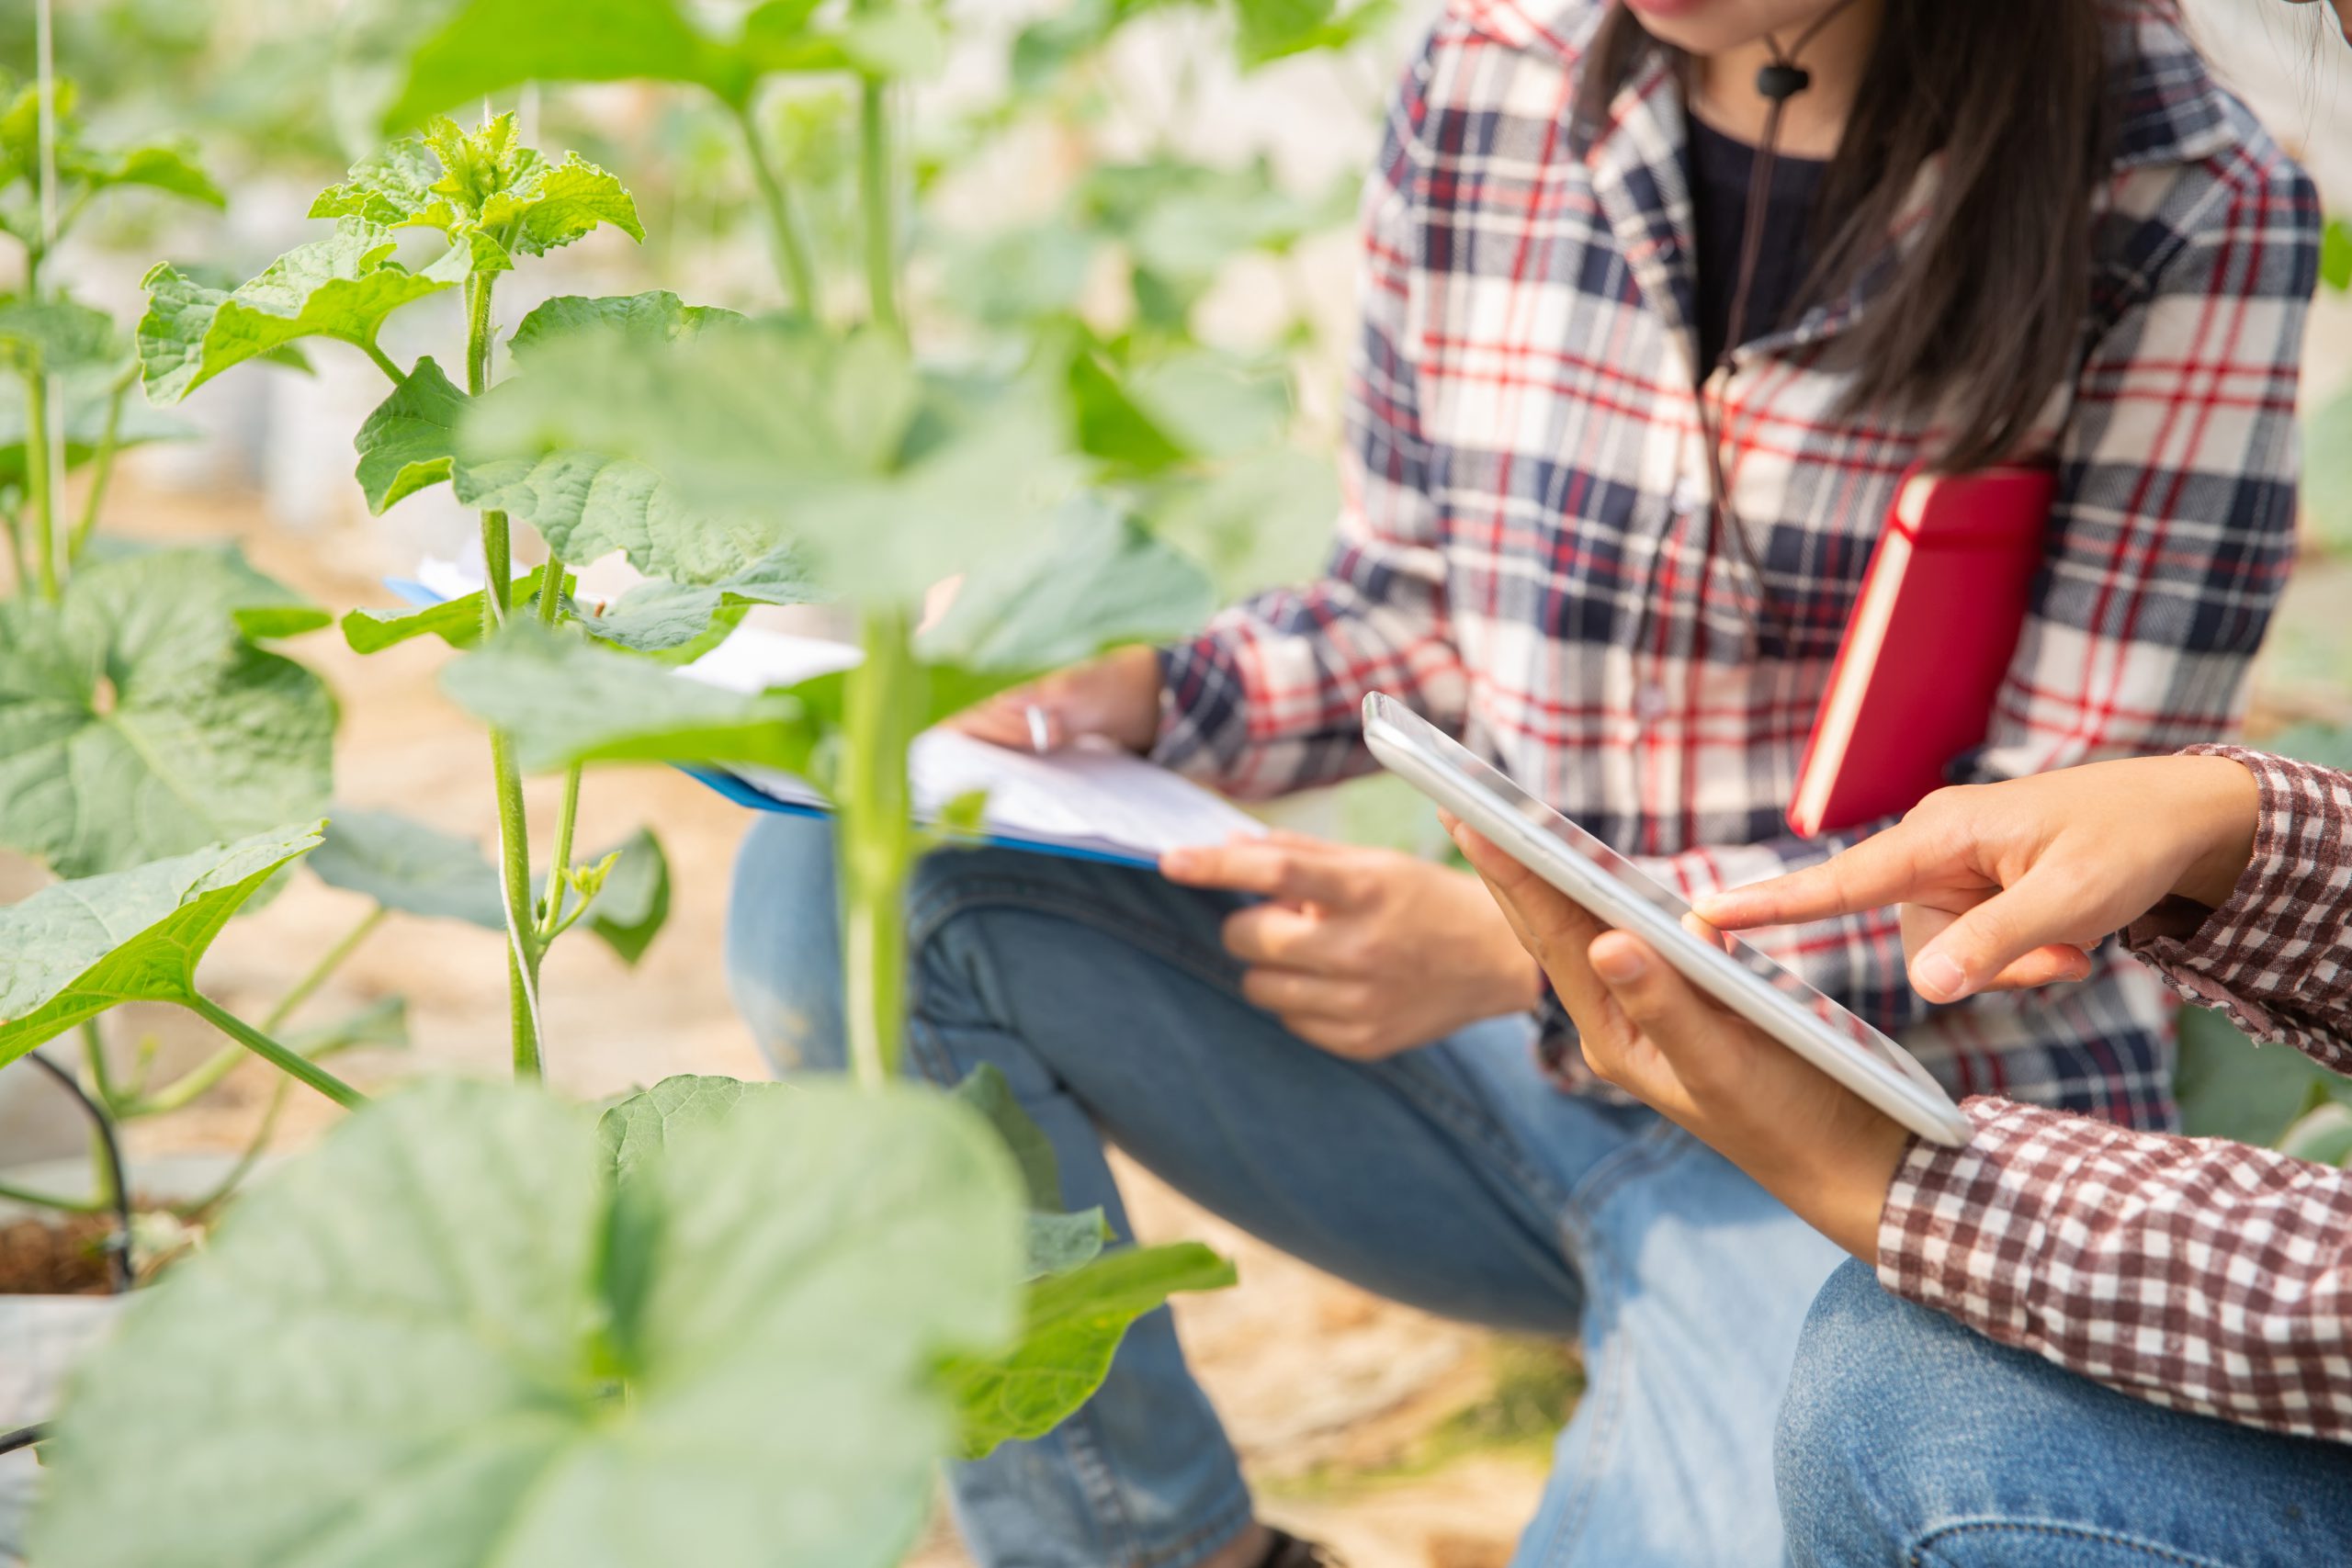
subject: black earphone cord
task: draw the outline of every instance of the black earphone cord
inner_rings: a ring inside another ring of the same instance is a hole
[[[1758,265],[1783,116],[1788,100],[1811,86],[1810,75],[1794,58],[1856,1],[1839,0],[1804,28],[1792,47],[1784,51],[1775,37],[1766,35],[1772,59],[1757,73],[1756,91],[1769,102],[1763,137],[1754,160],[1745,207],[1739,265],[1724,346],[1713,364],[1702,371],[1694,399],[1708,460],[1712,503],[1711,531],[1726,536],[1741,562],[1756,580],[1759,610],[1765,603],[1762,570],[1731,502],[1727,472],[1723,458],[1724,428],[1720,411],[1713,404],[1707,383],[1729,364],[1745,337],[1746,320]]]

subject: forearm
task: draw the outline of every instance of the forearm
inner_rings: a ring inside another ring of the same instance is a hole
[[[1441,593],[1433,585],[1401,575],[1395,560],[1375,564],[1374,554],[1427,556],[1417,564],[1424,573],[1439,570],[1432,552],[1342,550],[1338,568],[1363,572],[1385,591],[1381,599],[1340,575],[1301,589],[1263,594],[1219,616],[1200,637],[1161,653],[1164,705],[1155,759],[1239,798],[1266,798],[1355,776],[1374,766],[1361,740],[1359,709],[1367,692],[1385,691],[1449,731],[1461,728],[1466,700],[1466,682],[1458,654],[1445,634]]]
[[[1886,1288],[2136,1398],[2289,1432],[2352,1440],[2352,1177],[2245,1145],[2129,1131],[2083,1118],[1985,1099],[1966,1104],[1977,1134],[1961,1149],[1911,1144],[1887,1193],[1879,1226],[1877,1269]]]

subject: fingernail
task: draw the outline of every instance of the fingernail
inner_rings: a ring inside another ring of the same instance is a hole
[[[1968,977],[1960,964],[1947,954],[1939,953],[1926,955],[1914,965],[1914,982],[1922,995],[1932,1000],[1942,1001],[1957,998],[1965,991]]]
[[[1194,852],[1188,849],[1176,849],[1164,853],[1159,863],[1164,874],[1176,877],[1191,874],[1196,868],[1198,857]]]
[[[1626,943],[1612,943],[1589,955],[1594,967],[1603,979],[1613,984],[1629,983],[1638,979],[1647,971],[1647,958],[1638,950]]]

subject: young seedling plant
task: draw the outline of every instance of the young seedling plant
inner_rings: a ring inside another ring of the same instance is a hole
[[[687,307],[669,294],[550,300],[518,323],[507,345],[515,374],[493,385],[492,290],[502,272],[605,223],[636,232],[634,204],[604,171],[517,146],[511,118],[440,122],[358,165],[313,209],[337,230],[227,292],[159,267],[141,339],[149,394],[169,401],[232,367],[306,336],[338,338],[379,364],[393,386],[359,435],[360,481],[374,506],[442,481],[481,513],[487,582],[470,601],[345,618],[355,649],[431,634],[464,649],[444,687],[492,727],[516,1076],[537,1077],[544,1042],[537,987],[546,946],[610,888],[609,872],[570,857],[581,769],[602,761],[772,764],[815,779],[839,807],[854,1089],[673,1078],[588,1120],[533,1091],[443,1083],[391,1098],[332,1133],[298,1179],[274,1181],[232,1211],[210,1249],[166,1273],[80,1379],[53,1442],[55,1487],[36,1524],[36,1558],[178,1562],[885,1563],[920,1529],[935,1459],[1049,1431],[1097,1386],[1127,1325],[1173,1292],[1229,1283],[1230,1266],[1198,1246],[1112,1248],[1101,1213],[1064,1214],[1049,1152],[997,1077],[983,1073],[948,1100],[898,1080],[905,1004],[902,892],[914,857],[940,841],[910,819],[906,748],[924,726],[1039,671],[1124,639],[1179,634],[1207,607],[1207,584],[1081,481],[1116,475],[1136,441],[1168,442],[1114,384],[1049,347],[1014,375],[919,367],[896,309],[885,117],[869,113],[868,323],[848,331]],[[812,579],[855,610],[865,660],[848,672],[781,690],[733,694],[682,680],[669,665],[723,633],[752,604],[804,598]],[[464,386],[428,358],[402,368],[379,344],[389,314],[445,290],[465,303]],[[519,780],[538,769],[564,774],[550,876],[535,897]],[[583,614],[565,567],[618,549],[650,580],[612,605]],[[954,610],[919,636],[914,610],[933,581],[965,571]],[[396,228],[437,231],[447,248],[415,269],[396,256]],[[548,559],[514,575],[515,525],[536,531]],[[245,1347],[233,1399],[211,1365],[220,1346]],[[963,802],[944,831],[969,829],[979,803]]]

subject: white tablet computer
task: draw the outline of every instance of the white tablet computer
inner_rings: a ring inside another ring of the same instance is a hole
[[[1938,1144],[1959,1145],[1970,1135],[1971,1124],[1941,1086],[1901,1046],[1761,953],[1733,937],[1715,946],[1683,927],[1690,906],[1599,840],[1522,790],[1497,770],[1385,694],[1374,693],[1363,701],[1363,730],[1371,750],[1380,761],[1611,928],[1637,934],[1704,993],[1783,1043],[1909,1130]]]

